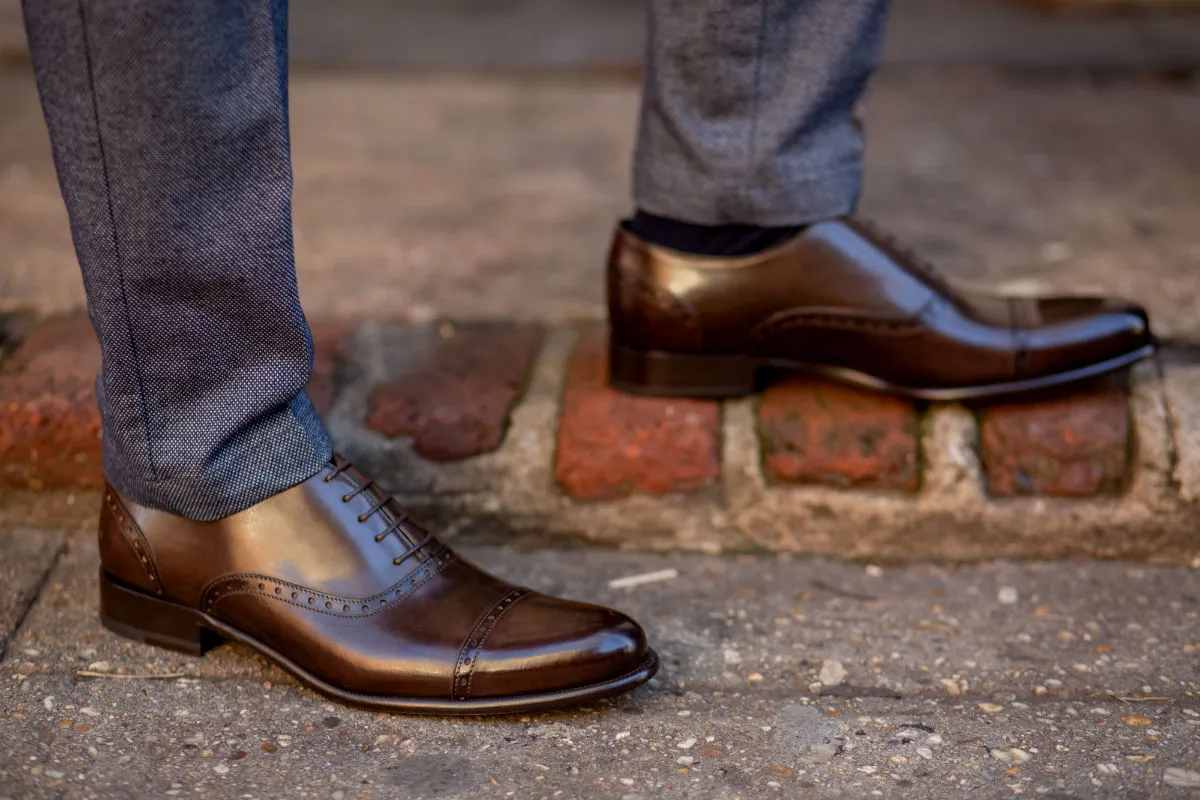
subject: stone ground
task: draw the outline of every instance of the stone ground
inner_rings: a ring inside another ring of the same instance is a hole
[[[0,717],[3,721],[0,797],[23,798],[515,798],[1004,797],[1200,798],[1200,572],[1117,563],[927,564],[895,569],[807,559],[678,555],[467,547],[470,556],[509,578],[547,591],[618,605],[644,622],[665,664],[659,678],[628,696],[575,711],[491,719],[404,718],[334,706],[239,647],[226,646],[199,660],[123,641],[97,625],[94,578],[98,559],[91,535],[5,530],[6,571],[0,625],[22,618],[0,667]],[[679,577],[630,589],[613,589],[611,579],[671,568]]]
[[[785,556],[718,556],[480,546],[478,532],[465,527],[459,539],[474,558],[510,578],[549,592],[619,605],[644,622],[664,661],[662,676],[630,696],[577,711],[482,721],[376,715],[332,705],[239,647],[224,647],[200,661],[124,642],[97,623],[93,532],[56,528],[57,502],[90,503],[85,494],[21,495],[31,508],[6,515],[44,521],[40,527],[0,526],[0,798],[122,798],[779,797],[1200,798],[1200,571],[1099,560],[886,566]],[[1196,25],[1183,18],[1033,24],[1013,11],[959,14],[960,5],[923,0],[926,17],[900,17],[869,110],[867,210],[959,278],[1016,289],[1101,287],[1142,299],[1181,353],[1195,348],[1200,287],[1200,105],[1194,73],[1111,72],[1112,66],[1195,66]],[[565,322],[601,317],[600,261],[612,219],[627,210],[627,165],[638,88],[625,76],[634,3],[620,4],[621,23],[587,38],[602,69],[573,74],[433,74],[297,69],[293,101],[298,259],[302,293],[313,316]],[[79,309],[83,297],[29,74],[15,66],[0,74],[0,308],[42,316]],[[376,34],[350,67],[424,66],[444,51],[419,50],[429,31],[416,27],[408,51]],[[532,49],[512,22],[492,64],[556,65],[561,44]],[[299,24],[298,51],[314,67],[349,34],[343,27]],[[670,568],[677,578],[625,590],[610,588],[612,579]],[[0,62],[19,63],[5,47],[13,5],[0,2]],[[982,62],[1089,69],[1002,71]],[[450,3],[422,3],[433,30]],[[1180,441],[1180,456],[1195,467],[1200,441]],[[328,22],[318,3],[296,2],[297,13]],[[480,50],[464,35],[450,62]],[[1178,412],[1200,420],[1193,403]]]

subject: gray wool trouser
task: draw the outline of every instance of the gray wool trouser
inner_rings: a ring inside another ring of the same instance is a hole
[[[35,72],[103,363],[97,386],[102,416],[106,475],[115,487],[139,503],[204,521],[236,513],[317,473],[332,455],[329,437],[303,390],[311,373],[312,339],[298,299],[293,256],[287,88],[286,0],[23,0]],[[862,143],[852,111],[878,58],[887,0],[652,0],[650,44],[635,166],[635,203],[644,211],[700,224],[792,225],[847,213],[858,198]]]

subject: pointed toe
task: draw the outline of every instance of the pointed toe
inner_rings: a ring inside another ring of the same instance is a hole
[[[597,606],[554,598],[532,592],[516,603],[498,620],[479,650],[469,687],[470,697],[479,698],[511,695],[534,691],[564,691],[616,681],[645,667],[650,656],[645,632],[635,621],[620,612]]]
[[[1105,365],[1134,361],[1152,352],[1156,343],[1150,328],[1149,315],[1141,305],[1117,299],[1116,298],[1045,298],[1038,302],[1038,325],[1027,331],[1023,371],[1025,377],[1036,377],[1074,371],[1084,371]]]

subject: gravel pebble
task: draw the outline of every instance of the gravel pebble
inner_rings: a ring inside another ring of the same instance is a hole
[[[844,682],[847,676],[845,668],[841,661],[835,660],[824,660],[817,679],[825,686],[834,686],[839,685]]]
[[[1173,767],[1166,769],[1163,776],[1164,783],[1171,787],[1180,788],[1200,788],[1200,772]]]
[[[1000,749],[998,748],[989,750],[990,755],[995,759],[1005,763],[1025,763],[1032,759],[1032,755],[1028,752],[1019,748],[1014,748]]]

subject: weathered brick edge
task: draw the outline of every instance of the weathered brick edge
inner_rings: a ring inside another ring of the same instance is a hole
[[[602,325],[582,330],[566,373],[558,415],[553,473],[559,491],[576,500],[601,501],[637,495],[685,494],[722,483],[721,405],[715,402],[631,397],[606,386],[606,336]],[[419,349],[402,367],[372,388],[362,423],[385,438],[410,440],[417,455],[433,461],[463,460],[497,450],[503,443],[511,410],[525,390],[544,333],[539,327],[528,325],[443,323],[408,335],[405,344]],[[817,381],[797,379],[774,385],[757,400],[755,418],[764,481],[778,485],[799,484],[902,494],[919,493],[923,480],[922,428],[925,413],[904,400]],[[1128,387],[1119,380],[1105,380],[1050,398],[978,408],[978,456],[987,493],[997,499],[1021,495],[1070,498],[1118,497],[1129,488],[1134,457]],[[99,367],[99,352],[84,314],[40,322],[0,368],[0,485],[29,488],[94,487],[100,483],[99,424],[91,381]],[[314,320],[315,366],[309,393],[323,415],[334,406],[340,389],[340,364],[357,325],[345,320]]]
[[[407,346],[411,356],[393,378],[371,390],[365,426],[390,439],[410,437],[417,454],[432,461],[455,461],[499,449],[507,429],[510,411],[525,389],[544,332],[539,326],[486,323],[456,324],[445,321],[433,327],[433,335],[413,336]]]
[[[901,399],[817,380],[791,379],[768,388],[758,401],[758,429],[765,470],[770,479],[782,482],[832,485],[837,487],[917,492],[921,481],[919,429],[921,416],[914,405]]]
[[[87,318],[81,315],[47,321],[36,328],[0,367],[0,484],[36,489],[67,487],[93,488],[101,484],[100,420],[96,407],[93,381],[100,362],[100,353]]]
[[[555,460],[555,482],[576,500],[606,500],[640,493],[654,495],[694,492],[717,481],[720,473],[720,405],[713,401],[638,397],[614,391],[607,385],[608,365],[607,332],[598,325],[583,330],[569,365],[560,413]]]
[[[1099,495],[1121,495],[1129,486],[1134,434],[1127,387],[1116,375],[1076,390],[1067,395],[1019,403],[997,404],[980,412],[980,453],[989,494],[994,497],[1030,495],[1086,498]]]

